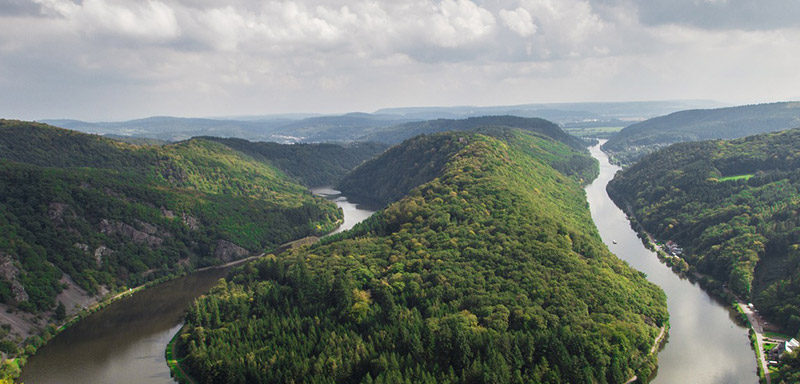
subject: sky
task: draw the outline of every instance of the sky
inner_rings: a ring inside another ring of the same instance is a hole
[[[338,113],[407,106],[499,105],[558,102],[704,99],[740,104],[800,99],[800,0],[364,0],[222,1],[200,0],[0,0],[0,117],[21,119],[72,118],[92,121],[119,120],[158,115],[197,117],[311,112]]]

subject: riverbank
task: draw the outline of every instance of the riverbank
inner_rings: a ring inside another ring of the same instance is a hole
[[[668,334],[669,324],[668,322],[660,328],[659,334],[656,338],[647,356],[655,360],[654,364],[655,364],[657,368],[657,358],[656,354],[664,345],[666,341],[666,337]],[[630,384],[638,382],[639,380],[638,376],[636,374],[628,380],[623,384]],[[656,376],[654,371],[653,376]],[[651,377],[647,379],[652,379],[652,376]]]
[[[360,208],[358,204],[349,202],[346,197],[342,196],[340,192],[328,187],[322,187],[311,190],[314,194],[325,197],[334,202],[341,208],[344,214],[344,219],[340,226],[336,229],[323,237],[333,235],[352,228],[356,224],[371,216],[376,211]],[[173,379],[179,383],[184,384],[195,384],[196,380],[191,377],[181,364],[184,358],[179,356],[178,352],[180,349],[179,338],[183,330],[183,325],[180,327],[170,340],[165,352],[165,357],[170,374]],[[300,247],[310,246],[320,241],[321,237],[313,236],[309,236],[286,243],[277,248],[273,254],[278,255],[286,251]],[[254,259],[253,256],[246,261]]]
[[[743,316],[740,320],[749,327],[749,336],[757,365],[757,371],[760,383],[771,384],[769,369],[765,356],[763,329],[766,323],[751,305],[740,298],[722,284],[718,282],[712,277],[698,272],[694,267],[689,265],[679,256],[670,255],[655,239],[651,234],[644,229],[634,216],[628,213],[630,207],[624,210],[629,220],[646,247],[656,252],[660,261],[671,268],[674,273],[693,282],[699,283],[701,287],[718,300],[728,303],[730,311]]]
[[[223,270],[263,257],[265,253],[260,254],[233,261],[225,264],[200,268],[190,271],[166,276],[132,288],[124,288],[114,293],[110,293],[98,302],[81,310],[61,323],[48,325],[42,332],[35,341],[25,346],[21,354],[14,359],[9,359],[4,362],[3,378],[13,380],[20,376],[29,359],[37,354],[39,350],[48,345],[55,337],[79,324],[91,316],[122,300],[126,299],[140,293],[173,281],[213,270]]]
[[[17,379],[21,374],[24,367],[30,357],[36,354],[38,350],[46,345],[55,337],[61,333],[87,317],[104,309],[110,305],[120,300],[128,297],[147,288],[155,286],[187,275],[186,271],[183,273],[166,276],[132,288],[123,289],[114,294],[111,293],[96,303],[92,305],[82,309],[72,316],[66,319],[61,323],[53,323],[46,325],[40,334],[33,340],[27,339],[18,345],[21,351],[15,358],[8,359],[4,359],[2,363],[3,367],[0,370],[0,380],[4,379],[13,380]]]
[[[181,365],[183,358],[178,357],[177,352],[178,345],[178,340],[184,327],[181,327],[169,342],[165,351],[165,358],[170,371],[170,376],[177,382],[181,384],[195,384],[196,382],[183,368]]]
[[[185,309],[197,297],[205,293],[227,274],[229,269],[265,256],[259,253],[221,265],[199,268],[187,273],[178,274],[134,288],[126,289],[107,295],[101,306],[97,306],[59,328],[64,331],[54,338],[56,332],[52,332],[46,343],[41,343],[35,354],[31,354],[20,379],[27,383],[55,384],[93,382],[111,382],[123,384],[166,384],[174,381],[170,376],[171,372],[165,360],[168,344],[179,331],[185,316]],[[373,212],[363,210],[343,209],[344,217],[341,227],[350,227],[368,216]],[[276,254],[295,247],[313,244],[320,239],[316,236],[309,236],[279,245],[271,252]],[[340,196],[334,202],[338,205],[347,204],[346,199]]]
[[[730,301],[724,302],[710,295],[708,290],[702,289],[695,276],[675,274],[657,255],[654,247],[649,248],[623,210],[608,195],[606,186],[620,168],[609,163],[608,157],[598,146],[590,147],[591,154],[599,161],[600,175],[595,181],[585,188],[593,219],[604,242],[613,253],[633,267],[646,274],[648,280],[660,286],[666,294],[670,315],[668,335],[664,336],[657,350],[657,374],[650,378],[652,384],[667,384],[688,382],[702,384],[728,383],[733,384],[758,384],[757,370],[748,338],[748,329],[730,314]]]

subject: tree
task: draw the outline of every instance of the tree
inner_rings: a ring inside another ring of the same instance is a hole
[[[64,302],[59,301],[57,306],[55,310],[55,317],[57,321],[63,321],[66,317],[66,309],[63,303]]]

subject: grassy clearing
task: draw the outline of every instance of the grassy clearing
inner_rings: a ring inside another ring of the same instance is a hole
[[[744,174],[742,175],[738,175],[723,177],[718,179],[719,182],[732,181],[743,180],[747,180],[755,175],[753,174]]]
[[[765,337],[789,340],[793,337],[788,335],[776,332],[764,332]]]

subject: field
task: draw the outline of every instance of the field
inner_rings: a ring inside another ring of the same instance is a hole
[[[609,126],[607,127],[564,127],[564,130],[568,133],[574,136],[583,137],[587,137],[603,139],[608,138],[625,128],[620,126]]]

